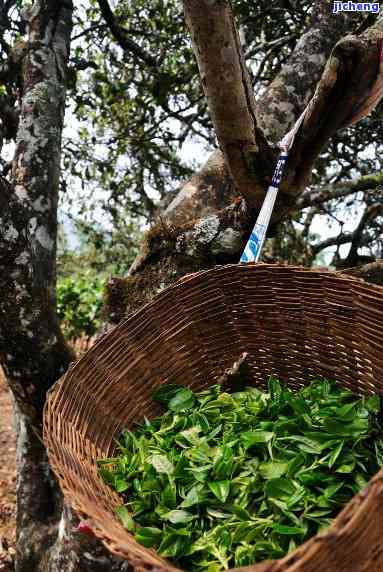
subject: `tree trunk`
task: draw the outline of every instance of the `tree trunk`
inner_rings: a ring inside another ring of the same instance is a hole
[[[25,14],[28,21],[28,49],[25,57],[22,100],[12,175],[12,187],[4,182],[0,197],[1,209],[0,265],[3,270],[0,276],[1,299],[0,304],[0,353],[2,365],[15,399],[17,435],[17,534],[16,571],[31,572],[36,569],[44,551],[53,541],[54,526],[61,507],[61,494],[51,473],[41,438],[42,414],[46,391],[65,370],[73,358],[61,335],[55,310],[55,267],[58,187],[65,94],[65,71],[68,58],[72,8],[70,2],[36,2]]]
[[[316,0],[308,26],[285,65],[261,97],[255,102],[255,119],[269,141],[275,144],[286,134],[309,101],[322,74],[327,60],[333,47],[349,30],[354,18],[359,16],[351,12],[340,13],[335,16],[329,9],[328,0]],[[164,214],[171,223],[179,224],[214,214],[228,205],[238,194],[221,151],[214,151],[202,169],[187,183],[180,188],[172,202],[168,206]],[[278,202],[275,210],[278,214]],[[214,2],[209,2],[210,8]]]

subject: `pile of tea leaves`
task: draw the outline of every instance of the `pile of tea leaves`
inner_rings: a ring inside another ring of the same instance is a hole
[[[236,393],[225,393],[219,384],[197,394],[181,386],[165,385],[153,396],[168,409],[164,415],[144,424],[134,431],[123,431],[118,445],[119,457],[98,461],[101,476],[122,496],[123,505],[116,510],[125,527],[146,547],[152,547],[180,567],[189,570],[215,572],[224,569],[249,565],[262,560],[279,558],[330,524],[342,507],[361,489],[383,464],[383,442],[379,420],[381,399],[377,396],[361,398],[327,380],[318,380],[296,392],[282,386],[277,379],[270,378],[267,393],[253,387]]]

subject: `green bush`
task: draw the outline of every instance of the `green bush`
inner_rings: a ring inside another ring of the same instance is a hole
[[[71,340],[83,337],[92,337],[99,330],[101,323],[100,316],[101,312],[104,281],[90,272],[86,273],[62,277],[58,277],[57,290],[57,300],[58,314],[65,337]]]

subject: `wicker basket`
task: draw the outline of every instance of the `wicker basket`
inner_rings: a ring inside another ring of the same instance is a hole
[[[118,496],[97,476],[96,459],[112,456],[115,450],[114,440],[122,429],[159,413],[158,406],[150,399],[154,389],[166,382],[177,382],[199,391],[213,383],[245,351],[249,353],[254,383],[262,385],[271,373],[296,388],[318,376],[332,377],[357,393],[383,393],[383,288],[341,274],[275,265],[229,265],[198,273],[163,291],[152,301],[99,340],[55,385],[49,393],[44,416],[44,437],[51,463],[67,499],[80,514],[89,520],[96,534],[110,550],[140,569],[164,571],[179,570],[154,552],[139,545],[118,521],[113,508],[120,503]],[[248,567],[253,572],[296,572],[383,571],[383,471],[380,471],[363,491],[344,508],[329,531],[314,537],[284,559]]]

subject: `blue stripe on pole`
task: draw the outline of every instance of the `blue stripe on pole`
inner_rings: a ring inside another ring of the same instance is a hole
[[[270,203],[271,198],[268,191],[252,233],[240,259],[240,263],[254,262],[259,258],[265,234],[270,220],[272,208],[277,194],[272,199],[272,203]],[[286,162],[288,158],[288,154],[284,153],[279,157],[270,187],[278,191],[282,178]],[[258,224],[258,220],[261,220],[267,224]]]
[[[240,261],[242,263],[246,263],[255,261],[260,245],[261,245],[263,236],[265,232],[265,226],[257,224],[254,228],[243,252]]]
[[[282,177],[284,169],[284,167],[288,157],[288,155],[280,155],[274,174],[272,179],[271,186],[278,189],[281,182]]]

